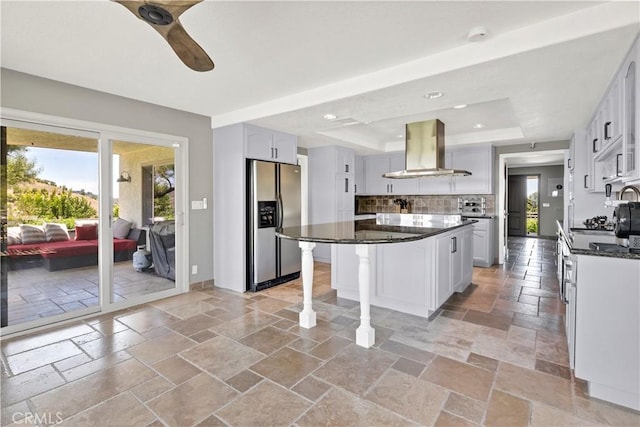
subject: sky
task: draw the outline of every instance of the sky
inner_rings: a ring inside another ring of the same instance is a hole
[[[41,169],[39,176],[42,179],[53,181],[59,186],[63,185],[75,191],[84,190],[98,195],[98,153],[64,150],[52,149],[36,147],[28,147],[27,156],[31,159],[36,161],[36,167]],[[119,156],[115,155],[113,162],[113,171],[119,171]],[[118,185],[114,185],[114,198],[118,198]]]
[[[527,182],[527,196],[531,195],[532,193],[537,192],[539,191],[538,186],[538,178],[536,177],[532,178],[528,177]]]

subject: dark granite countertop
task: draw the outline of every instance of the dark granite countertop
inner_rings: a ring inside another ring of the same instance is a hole
[[[576,242],[571,236],[567,236],[563,229],[561,221],[557,221],[559,227],[558,227],[572,254],[617,258],[636,260],[640,260],[640,252],[617,252],[592,249],[589,245],[590,241],[582,238],[580,242]],[[599,230],[575,228],[570,229],[577,231],[583,230],[587,232],[587,233],[592,232],[594,237],[591,241],[597,242],[599,232],[604,234],[607,231]]]
[[[354,244],[380,244],[413,241],[426,238],[462,227],[473,224],[474,220],[465,220],[455,224],[446,224],[441,227],[415,227],[377,224],[375,219],[364,219],[366,220],[351,221],[292,227],[288,227],[276,230],[276,235],[282,238],[301,241],[323,243]]]

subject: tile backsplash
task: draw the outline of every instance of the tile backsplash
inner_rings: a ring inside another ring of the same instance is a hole
[[[485,215],[495,215],[495,195],[489,194],[487,195],[407,195],[363,196],[356,196],[356,214],[375,213],[387,213],[400,212],[400,205],[393,202],[397,199],[405,199],[409,202],[408,213],[417,213],[452,214],[460,213],[460,204],[465,212],[471,212],[465,205],[465,201],[470,202],[467,204],[475,203],[481,208],[481,201],[484,197],[485,211]]]

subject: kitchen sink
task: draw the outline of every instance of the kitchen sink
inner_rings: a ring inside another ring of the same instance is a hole
[[[614,231],[602,230],[571,230],[570,234],[574,247],[588,247],[591,242],[603,243],[612,244],[616,244],[616,237]]]
[[[594,242],[589,242],[589,248],[598,251],[606,252],[625,253],[629,253],[629,248],[615,244],[608,243]]]

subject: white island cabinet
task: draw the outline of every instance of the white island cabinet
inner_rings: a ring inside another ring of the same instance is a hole
[[[371,295],[371,304],[423,317],[429,317],[455,292],[461,292],[471,283],[473,263],[473,225],[470,224],[423,239],[391,245],[368,245],[370,271]],[[359,301],[358,276],[358,258],[351,245],[332,245],[332,288],[337,289],[337,297]]]

